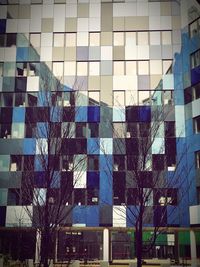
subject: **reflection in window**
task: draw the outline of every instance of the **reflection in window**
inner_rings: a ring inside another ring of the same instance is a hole
[[[148,91],[139,91],[139,105],[150,105],[150,92]]]
[[[40,47],[40,42],[41,34],[39,33],[31,33],[30,36],[30,44],[34,47]]]
[[[197,19],[189,25],[190,38],[194,37],[195,36],[200,34],[200,18]]]
[[[171,74],[172,72],[172,60],[163,60],[162,62],[163,74]]]
[[[92,137],[96,138],[94,137],[99,137],[99,124],[97,123],[88,123],[88,138],[91,138],[89,137],[94,138]]]
[[[12,138],[24,138],[24,125],[25,127],[24,123],[12,123]]]
[[[57,77],[62,77],[63,75],[63,62],[53,62],[53,74]]]
[[[114,102],[113,100],[114,103],[114,106],[124,106],[125,104],[125,92],[123,91],[114,91],[113,95],[114,99],[113,98]]]
[[[191,55],[191,62],[192,68],[194,68],[200,65],[200,49],[198,50],[192,54]]]
[[[98,170],[99,168],[99,159],[97,155],[91,155],[93,156],[89,155],[88,158],[88,170],[91,171]]]
[[[194,132],[197,133],[195,134],[200,133],[200,116],[198,116],[194,118],[193,119]]]

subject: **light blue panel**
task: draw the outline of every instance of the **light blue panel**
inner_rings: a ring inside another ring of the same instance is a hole
[[[50,116],[50,120],[53,122],[61,122],[62,120],[62,108],[60,107],[51,107],[51,111],[49,112],[51,112]]]
[[[172,206],[167,206],[167,224],[170,225],[179,225],[180,221],[180,219],[179,221],[180,216],[178,207]]]
[[[35,154],[36,144],[36,140],[32,138],[26,138],[24,139],[23,140],[23,154],[28,155],[33,155]]]
[[[99,144],[99,138],[88,138],[87,141],[87,154],[98,154],[100,153]]]
[[[37,134],[38,136],[36,137],[41,138],[47,138],[48,130],[48,123],[42,122],[38,122],[37,125]]]
[[[155,138],[152,145],[152,154],[163,154],[165,153],[164,138]]]
[[[23,107],[14,107],[13,110],[13,116],[12,121],[15,122],[24,122],[25,120],[25,108]]]
[[[75,121],[78,122],[87,122],[87,116],[88,118],[87,114],[87,110],[88,110],[87,106],[79,106],[81,107],[76,107],[75,110]]]
[[[125,108],[121,107],[113,107],[113,122],[124,122],[125,120]]]
[[[127,227],[134,227],[136,222],[136,218],[138,215],[138,207],[136,206],[128,206],[126,210],[126,223]]]
[[[112,155],[113,151],[113,139],[111,138],[100,138],[100,154],[105,155]]]
[[[175,111],[176,127],[176,137],[180,138],[181,137],[185,137],[185,119],[184,106],[179,105],[180,106],[176,105],[178,106],[175,106]]]
[[[41,107],[47,106],[48,108],[51,104],[51,93],[47,91],[39,91],[38,94],[38,106]]]
[[[42,166],[47,166],[48,157],[46,156],[47,157],[39,156],[35,156],[34,169],[36,171],[44,171],[44,167]]]
[[[99,226],[99,207],[97,206],[87,206],[86,211],[86,220],[87,218],[86,226],[91,227],[95,227]]]
[[[173,74],[166,74],[168,75],[164,75],[163,78],[163,87],[164,91],[166,89],[173,89],[174,87],[174,81]]]
[[[190,136],[193,135],[193,120],[192,119],[188,119],[186,122],[186,136]]]
[[[87,220],[86,215],[87,210],[85,206],[76,206],[73,208],[72,215],[72,224],[86,224]]]
[[[18,47],[17,50],[17,56],[16,54],[17,61],[28,61],[29,50],[28,47]]]

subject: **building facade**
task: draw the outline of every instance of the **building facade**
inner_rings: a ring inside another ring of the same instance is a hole
[[[65,260],[69,257],[110,260],[120,258],[132,258],[135,254],[135,241],[134,230],[138,205],[138,189],[143,188],[145,212],[143,219],[144,231],[143,240],[147,243],[155,226],[166,227],[166,233],[159,236],[153,249],[146,257],[167,257],[178,254],[182,257],[190,257],[190,231],[193,226],[198,230],[199,222],[198,212],[199,208],[200,128],[200,76],[199,72],[200,58],[200,6],[198,1],[178,1],[124,0],[118,1],[102,0],[0,0],[0,172],[0,251],[4,254],[9,254],[14,258],[35,258],[36,230],[43,221],[38,214],[41,207],[48,202],[51,207],[60,206],[63,212],[59,217],[56,256],[58,260]],[[14,240],[18,242],[20,249],[16,250]]]

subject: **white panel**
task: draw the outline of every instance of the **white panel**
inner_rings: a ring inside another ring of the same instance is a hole
[[[138,46],[134,46],[130,44],[131,45],[126,45],[125,48],[125,60],[137,60],[138,58],[137,54]]]
[[[35,76],[37,77],[27,77],[27,91],[39,91],[39,77]]]
[[[114,2],[113,7],[113,16],[116,17],[122,17],[120,16],[124,17],[131,16],[136,16],[136,3],[117,3],[115,4]]]
[[[77,26],[77,30],[80,31],[88,31],[88,18],[78,18],[77,21],[78,19]]]
[[[149,3],[149,15],[152,16],[159,16],[160,14],[160,3],[158,2],[153,2]]]
[[[5,48],[5,61],[15,62],[16,60],[16,47],[9,47]]]
[[[100,31],[101,30],[100,23],[100,18],[90,18],[89,21],[89,31]]]
[[[200,115],[200,99],[198,99],[192,102],[192,117],[195,117]]]
[[[52,47],[41,47],[41,61],[52,61]]]
[[[138,59],[149,59],[149,46],[147,45],[142,45],[138,46]]]
[[[42,10],[41,5],[31,5],[31,19],[36,19],[40,20],[42,15]]]
[[[36,154],[39,154],[46,155],[48,151],[48,146],[47,139],[43,138],[38,138],[36,141]]]
[[[197,206],[191,206],[190,209],[190,224],[200,224],[200,205],[195,205]]]
[[[90,4],[89,9],[89,16],[92,17],[97,17],[95,18],[100,17],[101,13],[101,5],[99,4]]]
[[[53,5],[49,4],[45,5],[43,5],[42,13],[42,17],[45,18],[53,18]]]
[[[74,188],[86,188],[86,175],[87,173],[83,171],[74,171],[73,174],[73,184]]]
[[[172,28],[171,17],[172,16],[161,16],[160,20],[161,22],[161,30],[167,30]]]
[[[100,154],[107,155],[107,154],[111,155],[113,152],[113,142],[112,138],[100,138]]]
[[[77,46],[88,46],[88,32],[77,32]]]
[[[122,206],[113,206],[113,227],[126,227],[126,207]]]
[[[52,46],[53,38],[53,33],[42,33],[41,36],[41,46],[48,47],[48,46]]]
[[[41,18],[36,18],[38,17],[35,18],[30,20],[30,32],[41,32]]]
[[[149,13],[148,4],[147,2],[137,2],[137,16],[148,16]]]
[[[7,6],[3,6],[3,4],[0,9],[0,18],[2,19],[6,19],[7,17]]]
[[[6,217],[6,227],[23,226],[29,226],[29,228],[32,224],[31,220],[24,207],[20,206],[7,206]],[[32,206],[26,206],[26,207],[29,211],[29,212],[32,216]]]
[[[72,17],[77,17],[77,4],[66,4],[66,16],[67,18]]]
[[[54,5],[54,32],[64,32],[65,30],[65,5]]]
[[[131,75],[133,76],[113,76],[113,89],[116,90],[122,90],[123,87],[123,90],[136,90],[138,86],[137,85],[137,76],[135,75]]]
[[[25,33],[29,32],[29,26],[30,20],[28,19],[18,19],[18,28],[17,32],[21,33]]]
[[[149,19],[149,30],[160,30],[160,16],[156,15],[157,16],[150,16]]]
[[[6,26],[6,32],[8,33],[12,32],[10,33],[17,32],[18,24],[18,20],[16,19],[7,19]]]
[[[112,60],[112,46],[102,46],[101,49],[101,60]]]
[[[168,75],[163,75],[163,89],[173,89],[174,87],[174,79],[173,74],[166,74]]]
[[[175,108],[175,113],[176,129],[176,137],[185,137],[185,117],[184,106],[180,105],[176,105]]]

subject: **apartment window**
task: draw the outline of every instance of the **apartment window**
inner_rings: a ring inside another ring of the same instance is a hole
[[[85,189],[76,189],[78,188],[74,189],[74,204],[79,205],[85,205]]]
[[[191,54],[191,62],[192,68],[194,68],[200,65],[200,49],[195,52]]]
[[[89,62],[89,75],[92,76],[99,76],[100,62]]]
[[[87,76],[88,74],[88,63],[86,62],[77,62],[77,75],[80,76]]]
[[[15,93],[15,106],[21,107],[19,106],[25,106],[25,95],[26,97],[25,93]]]
[[[10,171],[20,171],[22,168],[22,157],[18,155],[11,155],[10,158]]]
[[[0,137],[5,139],[9,139],[11,136],[11,124],[1,124],[1,128],[0,129],[1,129],[0,133]]]
[[[136,75],[137,71],[137,66],[136,61],[126,61],[126,75]]]
[[[148,91],[139,91],[139,105],[149,105],[150,103],[150,92]]]
[[[189,29],[190,37],[191,38],[195,36],[200,34],[200,17],[194,21],[189,25]]]
[[[185,104],[187,104],[199,98],[200,98],[200,83],[196,84],[195,86],[187,88],[184,91],[184,96]]]
[[[151,32],[150,33],[150,45],[160,45],[161,41],[160,35],[160,31],[153,31]]]
[[[113,204],[116,205],[120,205],[125,204],[125,172],[114,172],[113,175]]]
[[[195,153],[196,165],[196,169],[197,167],[199,170],[200,166],[200,150],[196,152]]]
[[[76,137],[79,138],[86,138],[87,136],[87,132],[86,123],[76,123]]]
[[[30,107],[37,106],[37,102],[38,98],[37,93],[29,93],[27,94],[28,106]]]
[[[197,133],[195,134],[200,133],[200,116],[198,116],[194,118],[193,119],[194,132]]]
[[[7,47],[16,46],[16,34],[14,33],[8,33],[6,36],[6,45]]]
[[[169,188],[167,189],[158,189],[154,191],[154,204],[157,205],[161,206],[172,205],[177,205],[177,189],[173,188],[169,189]]]

